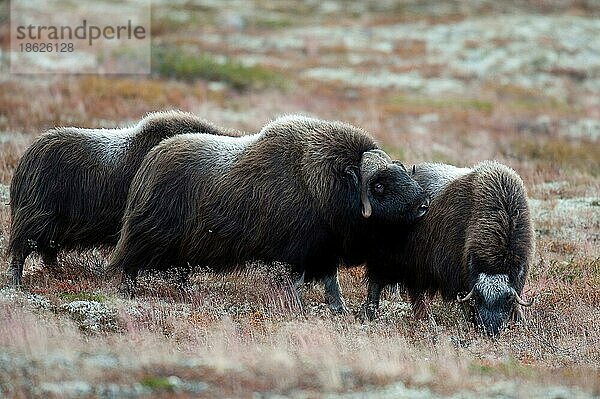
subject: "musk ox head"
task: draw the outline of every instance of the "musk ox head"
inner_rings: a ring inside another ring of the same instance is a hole
[[[479,273],[471,290],[464,298],[460,294],[456,297],[459,303],[465,303],[470,302],[473,306],[475,322],[490,336],[494,336],[498,335],[507,320],[512,316],[524,321],[521,306],[531,306],[532,301],[528,302],[524,301],[515,286],[516,284],[512,282],[507,274],[493,274]]]
[[[402,164],[397,161],[393,161],[386,153],[380,150],[371,150],[363,153],[359,169],[351,169],[347,172],[352,174],[359,189],[362,215],[365,220],[369,218],[390,223],[410,223],[426,214],[429,204],[429,200],[425,192],[410,175]]]

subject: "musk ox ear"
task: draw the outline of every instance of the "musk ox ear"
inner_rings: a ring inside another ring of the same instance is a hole
[[[349,166],[345,168],[345,173],[350,177],[354,184],[356,188],[359,188],[359,177],[360,171],[358,167],[356,166]]]
[[[349,177],[353,184],[356,190],[360,192],[361,204],[361,209],[364,216],[364,206],[362,205],[363,201],[362,199],[363,197],[362,191],[363,191],[361,186],[360,183],[360,168],[356,166],[349,166],[345,168],[345,172]],[[369,205],[368,204],[370,210],[370,203]]]
[[[416,173],[416,165],[413,165],[411,173],[411,176],[414,176]]]
[[[375,149],[363,153],[360,166],[360,196],[363,218],[369,218],[372,213],[372,209],[369,197],[368,188],[371,181],[378,171],[386,168],[392,161],[390,157],[382,150]]]

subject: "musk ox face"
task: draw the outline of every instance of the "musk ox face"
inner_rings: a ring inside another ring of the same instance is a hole
[[[372,208],[373,218],[378,220],[387,221],[394,223],[412,223],[427,213],[429,204],[429,200],[422,189],[409,175],[403,167],[392,163],[390,166],[376,174],[368,184],[368,198]]]
[[[480,273],[470,292],[465,297],[461,298],[459,294],[458,299],[459,302],[466,302],[470,300],[474,310],[475,322],[490,336],[497,336],[509,318],[515,313],[522,317],[520,306],[530,306],[531,302],[524,302],[511,283],[508,275],[504,274],[492,274]]]
[[[392,161],[386,153],[380,150],[373,150],[363,153],[360,169],[360,194],[362,217],[388,223],[411,223],[426,214],[429,204],[429,200],[425,192],[411,176],[403,165],[396,161]]]

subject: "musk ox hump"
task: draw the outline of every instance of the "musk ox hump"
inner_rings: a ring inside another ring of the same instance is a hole
[[[450,183],[473,171],[469,168],[461,168],[446,164],[436,163],[423,163],[414,166],[412,176],[432,199],[438,197],[446,188]]]
[[[529,214],[526,191],[521,179],[515,171],[506,166],[494,161],[487,161],[476,165],[474,169],[475,177],[473,184],[474,202],[472,221],[469,226],[467,246],[467,252],[486,263],[492,269],[488,272],[502,273],[506,269],[512,269],[514,265],[521,265],[531,260],[534,247],[534,233]]]

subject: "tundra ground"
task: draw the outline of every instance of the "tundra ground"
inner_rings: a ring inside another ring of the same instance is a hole
[[[183,293],[163,278],[147,277],[142,294],[135,300],[123,299],[102,272],[111,251],[101,250],[61,255],[59,273],[52,276],[35,256],[26,263],[26,292],[0,289],[0,397],[178,397],[337,398],[452,397],[587,398],[600,396],[600,47],[600,9],[593,1],[503,2],[387,2],[367,7],[363,2],[252,2],[227,3],[153,2],[153,75],[143,77],[12,75],[7,72],[7,18],[0,18],[0,248],[4,254],[10,224],[8,187],[18,159],[37,134],[54,126],[110,127],[131,124],[152,110],[177,109],[193,112],[224,126],[254,131],[278,114],[297,112],[353,123],[370,131],[390,154],[407,164],[425,161],[440,161],[462,166],[494,158],[514,168],[525,179],[537,237],[536,256],[524,294],[536,303],[526,311],[529,328],[510,328],[498,340],[485,339],[465,323],[456,305],[433,299],[429,321],[414,321],[401,290],[387,292],[378,321],[362,324],[352,316],[332,317],[323,304],[321,287],[305,286],[305,310],[300,312],[296,299],[277,288],[267,265],[254,265],[250,270],[222,277],[205,270],[194,275],[191,288]],[[365,295],[362,268],[343,270],[340,281],[350,308],[357,312]]]

